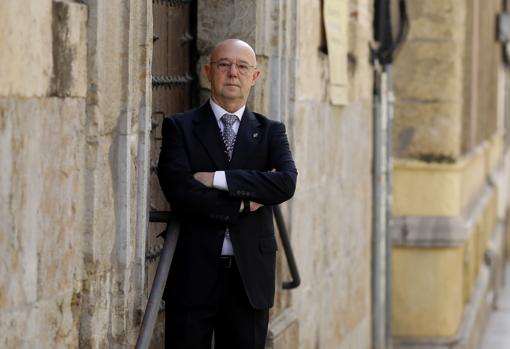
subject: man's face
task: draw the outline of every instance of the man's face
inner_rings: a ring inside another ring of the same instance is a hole
[[[240,107],[246,103],[251,88],[254,84],[260,73],[256,67],[256,59],[254,54],[250,47],[239,41],[228,40],[216,47],[211,56],[211,62],[204,66],[205,72],[211,84],[211,94],[214,101],[226,109],[227,106],[231,106]]]

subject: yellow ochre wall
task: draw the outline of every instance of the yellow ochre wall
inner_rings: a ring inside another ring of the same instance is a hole
[[[452,336],[456,333],[463,315],[463,307],[469,300],[490,234],[495,230],[497,219],[497,195],[498,187],[494,187],[463,244],[449,247],[408,247],[394,246],[392,258],[392,273],[393,335],[400,336],[433,337]],[[481,191],[486,177],[494,170],[501,153],[502,135],[497,135],[454,164],[430,164],[413,160],[394,160],[394,216],[461,216],[472,197]]]
[[[506,152],[503,120],[504,102],[504,66],[501,60],[501,45],[495,32],[497,16],[503,9],[501,0],[417,0],[406,2],[410,25],[407,37],[394,63],[393,83],[395,98],[392,146],[392,244],[392,328],[395,349],[447,348],[475,348],[488,306],[487,293],[495,287],[502,250],[495,242],[500,238],[508,200],[506,181],[510,172]]]

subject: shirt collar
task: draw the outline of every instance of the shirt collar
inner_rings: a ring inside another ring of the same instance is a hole
[[[219,124],[221,117],[225,114],[230,114],[235,115],[238,117],[239,121],[240,122],[245,109],[246,109],[246,105],[244,105],[238,110],[232,113],[231,113],[227,111],[216,103],[211,98],[209,99],[210,105],[217,121]]]

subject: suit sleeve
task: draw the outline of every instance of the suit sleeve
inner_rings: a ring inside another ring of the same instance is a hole
[[[266,205],[276,205],[288,200],[292,197],[295,191],[297,176],[297,170],[293,160],[285,130],[284,124],[275,122],[271,129],[269,148],[269,161],[268,168],[276,170],[274,171],[245,170],[241,169],[229,170],[225,171],[229,193],[233,197],[251,200]]]
[[[172,118],[166,118],[163,123],[162,130],[162,143],[158,166],[158,178],[163,192],[168,201],[171,205],[173,211],[183,214],[192,215],[196,214],[220,221],[235,223],[238,217],[241,199],[229,196],[227,192],[207,187],[194,179],[190,168],[189,153],[185,146],[183,138],[183,133],[177,122]]]

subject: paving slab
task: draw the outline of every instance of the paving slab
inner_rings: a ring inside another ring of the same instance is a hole
[[[496,307],[490,315],[487,328],[481,342],[480,349],[510,349],[510,264],[507,262],[505,274],[505,284],[497,303]]]

